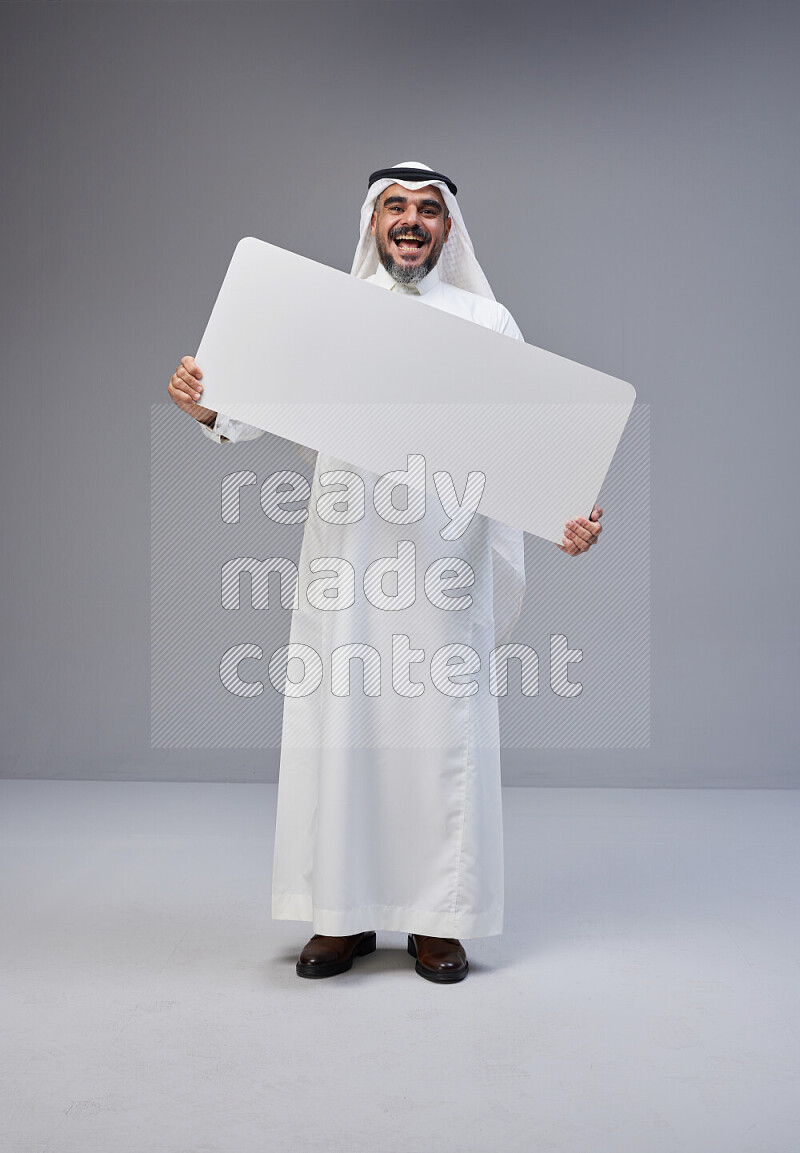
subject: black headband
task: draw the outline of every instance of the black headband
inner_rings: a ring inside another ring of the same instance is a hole
[[[395,167],[379,170],[372,173],[369,178],[368,188],[377,180],[388,177],[392,177],[411,180],[415,182],[428,183],[437,180],[443,182],[454,196],[457,195],[457,187],[449,178],[439,173],[424,169]]]

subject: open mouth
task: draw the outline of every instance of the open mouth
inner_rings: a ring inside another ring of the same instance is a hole
[[[393,242],[400,252],[411,253],[418,251],[424,247],[427,241],[411,236],[401,235],[393,238]]]

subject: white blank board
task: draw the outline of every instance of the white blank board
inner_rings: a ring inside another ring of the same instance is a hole
[[[426,484],[433,490],[433,472],[450,472],[460,498],[470,471],[484,472],[486,481],[477,512],[555,542],[560,542],[565,520],[591,512],[635,399],[631,384],[421,303],[420,298],[395,293],[249,236],[238,243],[195,358],[203,373],[203,405],[376,474],[405,468],[410,453],[426,457]]]

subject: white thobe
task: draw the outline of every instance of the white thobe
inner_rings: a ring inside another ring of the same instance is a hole
[[[525,586],[523,532],[477,514],[461,539],[444,540],[439,531],[449,519],[428,496],[424,518],[409,524],[387,523],[372,506],[372,489],[377,476],[320,452],[317,456],[299,564],[299,606],[293,612],[289,645],[311,648],[322,660],[323,680],[312,694],[285,697],[272,886],[272,918],[311,921],[315,932],[334,936],[374,929],[463,938],[500,934],[503,921],[503,844],[497,699],[489,690],[490,650],[507,640],[520,610]],[[417,286],[399,286],[382,267],[367,281],[522,340],[512,316],[501,304],[442,282],[435,267]],[[400,541],[412,542],[416,566],[416,600],[398,612],[375,607],[364,593],[363,576],[371,561],[400,555]],[[359,474],[366,486],[364,516],[356,523],[332,524],[317,514],[317,500],[340,481],[343,470]],[[456,558],[475,573],[472,585],[464,575],[451,588],[467,607],[452,610],[428,599],[425,577],[430,565],[444,557]],[[338,608],[323,608],[318,594],[310,604],[308,587],[332,570],[330,558],[345,558],[355,571],[355,590],[339,595]],[[470,646],[481,663],[447,679],[441,663],[434,671],[435,653],[445,645]],[[213,429],[200,426],[213,439],[244,440],[260,435],[262,431],[219,413]],[[355,644],[362,659],[342,660],[336,649]],[[307,669],[299,660],[288,675],[296,682]]]

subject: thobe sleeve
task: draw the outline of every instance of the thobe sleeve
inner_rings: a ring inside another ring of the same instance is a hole
[[[223,437],[232,442],[243,441],[255,439],[264,434],[264,430],[218,413],[213,428],[205,424],[198,422],[201,430],[206,436],[217,443],[221,443]],[[313,470],[316,462],[317,450],[295,443],[295,448],[307,466]]]
[[[524,338],[519,328],[510,312],[502,305],[497,331],[513,337],[518,340],[524,342]]]
[[[200,428],[204,434],[217,443],[221,443],[223,437],[229,441],[235,442],[255,439],[264,434],[264,430],[229,417],[218,412],[213,428],[205,424],[198,422]]]

